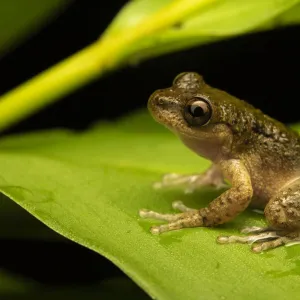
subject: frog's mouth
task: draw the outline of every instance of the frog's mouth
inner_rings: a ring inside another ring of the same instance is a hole
[[[195,128],[191,127],[179,128],[171,128],[167,126],[167,128],[173,132],[181,138],[189,139],[193,139],[199,143],[205,143],[209,142],[213,139],[215,139],[215,137],[212,131],[212,126],[208,126],[205,128]]]
[[[158,90],[153,93],[150,97],[148,101],[148,109],[156,121],[163,124],[167,124],[171,122],[178,116],[181,115],[181,111],[183,107],[178,98],[174,95],[174,91],[170,90]]]

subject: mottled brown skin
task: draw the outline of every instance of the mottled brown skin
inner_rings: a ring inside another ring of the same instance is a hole
[[[165,177],[159,187],[183,184],[192,190],[197,187],[209,184],[220,187],[226,178],[231,183],[231,187],[214,200],[206,207],[198,210],[187,208],[180,202],[173,203],[173,207],[183,211],[178,214],[162,214],[145,210],[140,210],[140,216],[144,218],[153,218],[168,221],[168,224],[152,227],[152,233],[160,233],[185,227],[214,226],[230,221],[249,206],[265,207],[265,216],[270,226],[268,230],[261,228],[247,228],[244,232],[254,232],[259,234],[245,237],[219,237],[219,243],[244,242],[251,243],[255,240],[261,243],[252,248],[257,252],[291,242],[298,242],[300,226],[300,139],[297,133],[286,127],[281,123],[265,115],[259,110],[247,103],[225,92],[212,87],[205,83],[202,77],[196,73],[182,73],[176,77],[171,87],[154,92],[149,99],[148,107],[155,120],[164,125],[178,136],[186,146],[199,155],[211,160],[214,165],[204,174],[188,176],[173,175]],[[193,123],[193,116],[186,114],[187,105],[196,100],[206,100],[211,110],[211,115],[207,123],[201,125]]]

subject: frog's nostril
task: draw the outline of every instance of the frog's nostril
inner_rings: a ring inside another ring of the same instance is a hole
[[[155,110],[157,110],[157,108],[162,106],[163,105],[163,101],[157,92],[154,92],[150,97],[148,103],[148,109],[149,107],[150,111]]]
[[[153,109],[163,109],[163,110],[171,108],[175,105],[175,107],[178,103],[176,99],[172,93],[169,92],[171,91],[162,90],[158,90],[151,95],[148,102],[148,106]]]
[[[164,99],[163,98],[158,96],[156,101],[159,106],[163,106],[165,103]]]
[[[157,90],[156,92],[152,94],[149,100],[150,103],[155,106],[164,106],[165,102],[164,98]]]

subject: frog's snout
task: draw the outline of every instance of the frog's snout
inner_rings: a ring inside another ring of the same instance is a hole
[[[152,115],[157,115],[164,107],[164,102],[165,102],[162,95],[161,96],[161,92],[158,90],[159,91],[155,91],[150,97],[148,101],[148,109]]]
[[[169,95],[167,94],[165,90],[157,90],[151,95],[148,101],[148,109],[152,112],[154,112],[156,110],[165,110],[175,108],[178,103],[171,94]]]
[[[163,100],[163,96],[161,90],[158,90],[151,94],[151,96],[149,98],[148,102],[148,106],[152,107],[157,106],[162,106],[164,101]]]
[[[156,90],[150,97],[148,101],[148,109],[152,116],[156,121],[165,125],[169,124],[171,120],[173,120],[175,115],[178,115],[178,103],[177,101],[172,94],[172,91],[160,90]]]

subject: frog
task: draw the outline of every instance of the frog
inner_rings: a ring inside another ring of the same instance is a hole
[[[176,213],[162,213],[146,209],[139,210],[139,216],[144,219],[152,219],[164,222],[163,224],[152,226],[150,230],[152,234],[160,234],[171,231],[185,228],[206,227],[216,227],[231,221],[248,208],[257,208],[263,210],[267,226],[249,226],[242,229],[240,235],[219,236],[216,241],[220,244],[241,243],[250,244],[253,252],[258,253],[281,246],[300,243],[300,136],[296,131],[267,115],[247,102],[209,85],[204,80],[202,76],[195,72],[185,72],[176,76],[171,87],[157,90],[150,97],[148,101],[148,108],[154,120],[163,125],[177,136],[183,144],[199,156],[211,161],[211,165],[204,173],[186,174],[179,174],[173,173],[164,175],[160,182],[155,183],[154,188],[172,188],[180,186],[188,193],[200,188],[207,186],[223,190],[221,194],[211,201],[207,206],[198,209],[188,207],[181,201],[173,201],[172,206]]]

